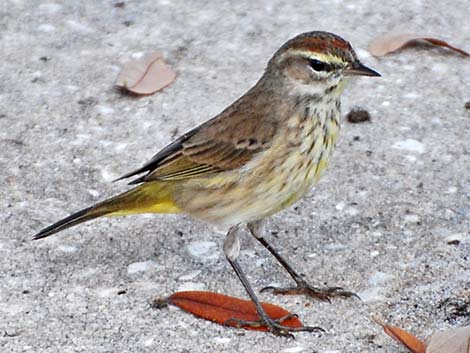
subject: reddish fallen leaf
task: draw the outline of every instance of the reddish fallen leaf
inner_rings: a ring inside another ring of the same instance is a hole
[[[470,326],[455,328],[434,334],[430,339],[426,353],[470,353]]]
[[[237,323],[229,320],[234,319],[249,321],[258,321],[259,319],[253,302],[249,300],[244,300],[217,293],[205,291],[185,291],[178,292],[170,296],[165,302],[176,306],[199,317],[224,325],[238,327]],[[273,319],[280,319],[292,314],[286,310],[278,306],[268,303],[262,303],[263,307],[268,315]],[[303,326],[300,320],[294,316],[282,321],[282,325],[294,328]],[[266,326],[241,326],[246,329],[261,331],[267,331]]]
[[[116,81],[116,85],[138,95],[148,95],[156,92],[167,86],[174,81],[176,74],[164,61],[162,55],[159,53],[155,53],[141,59],[129,62],[123,66]]]
[[[466,56],[470,56],[470,53],[467,52],[459,48],[455,47],[444,41],[439,39],[427,36],[422,36],[414,34],[404,34],[390,33],[377,38],[372,41],[369,46],[369,52],[375,56],[383,56],[403,48],[416,45],[423,42],[432,45],[446,48]]]
[[[413,353],[426,353],[426,344],[413,335],[402,329],[398,327],[394,326],[387,325],[374,316],[373,319],[376,323],[383,327],[385,333],[397,341],[401,343]],[[441,353],[447,353],[446,351]]]

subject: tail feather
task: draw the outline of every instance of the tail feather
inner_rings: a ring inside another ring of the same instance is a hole
[[[92,206],[79,211],[43,229],[33,236],[34,240],[44,238],[68,228],[87,221],[103,216],[117,216],[141,213],[177,213],[181,210],[174,204],[172,196],[173,192],[173,183],[152,182],[152,183],[143,184],[135,188]]]
[[[88,207],[73,214],[45,228],[33,236],[33,239],[36,240],[47,237],[51,235],[78,224],[84,222],[88,221],[106,214],[102,212],[101,213],[93,212],[93,207]]]

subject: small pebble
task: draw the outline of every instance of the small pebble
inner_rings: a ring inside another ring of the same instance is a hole
[[[255,267],[260,267],[267,263],[268,261],[268,259],[266,258],[258,258],[255,262]]]
[[[143,52],[136,52],[132,54],[131,53],[131,57],[134,59],[138,59],[143,58],[144,54]]]
[[[109,288],[100,288],[96,289],[96,293],[99,297],[103,298],[112,297],[116,294],[118,290],[116,288],[112,287],[107,287]]]
[[[370,254],[371,257],[373,258],[377,257],[380,253],[381,252],[374,250],[376,251],[371,251]]]
[[[57,248],[60,251],[67,253],[72,253],[77,251],[77,248],[73,246],[62,245]]]
[[[301,346],[296,346],[294,347],[290,347],[283,350],[284,353],[294,353],[301,352],[305,350],[305,348]]]
[[[98,191],[94,189],[89,189],[87,190],[90,195],[96,198],[100,196],[101,193]]]
[[[371,55],[369,51],[365,49],[359,48],[357,48],[356,51],[357,56],[361,59],[367,58],[371,57]]]
[[[149,338],[145,340],[144,341],[143,343],[145,347],[151,347],[149,346],[153,345],[154,341],[154,338]]]
[[[84,34],[90,34],[94,32],[94,30],[90,27],[87,26],[83,24],[72,20],[68,20],[67,23],[70,28],[75,31]]]
[[[367,110],[359,108],[354,108],[347,114],[346,118],[348,122],[353,123],[360,123],[364,122],[369,121],[371,120],[370,115]]]
[[[40,4],[39,7],[39,12],[42,14],[47,14],[51,15],[55,14],[61,10],[63,6],[59,4],[51,3],[47,3],[43,4]]]
[[[407,71],[416,71],[415,66],[413,65],[408,64],[406,65],[402,65],[401,68]]]
[[[416,224],[420,222],[420,219],[418,215],[412,214],[408,214],[403,217],[405,223],[410,224]]]
[[[384,296],[382,294],[383,289],[380,287],[372,287],[374,288],[369,288],[365,290],[358,293],[357,293],[363,302],[368,303],[377,302],[381,302],[385,300]]]
[[[214,248],[216,247],[216,243],[211,241],[195,241],[190,243],[186,246],[186,247],[189,254],[194,257],[198,258],[202,258],[202,257],[206,258],[210,257],[214,255]]]
[[[227,337],[214,337],[213,339],[214,343],[219,344],[226,344],[230,343],[231,339]]]
[[[324,248],[328,250],[335,251],[340,251],[348,248],[348,246],[346,244],[342,243],[330,243],[324,246]]]
[[[384,284],[394,278],[394,276],[390,274],[378,271],[371,275],[371,276],[368,281],[370,285],[375,286],[380,286]]]
[[[392,145],[392,148],[403,150],[416,152],[420,154],[424,153],[425,151],[425,145],[422,143],[414,139],[405,139],[407,140],[399,141],[397,142]]]
[[[419,99],[421,97],[418,93],[414,92],[410,92],[405,94],[404,93],[403,98],[413,100]],[[410,69],[410,71],[414,70],[414,67]]]
[[[127,143],[117,143],[114,148],[114,150],[118,153],[122,152],[123,151],[127,148]]]
[[[458,191],[457,187],[453,186],[452,186],[448,188],[446,192],[446,193],[451,194],[453,194],[457,192]]]
[[[347,207],[344,211],[347,215],[352,216],[354,216],[358,214],[360,212],[355,208],[351,207]]]
[[[56,27],[50,24],[41,24],[43,25],[39,25],[37,29],[39,32],[48,33],[54,32],[56,29]]]
[[[196,271],[191,272],[181,275],[179,278],[178,276],[178,281],[189,281],[197,277],[197,276],[202,272],[198,270]]]
[[[98,106],[98,109],[100,113],[105,115],[110,114],[112,114],[114,111],[114,109],[110,107],[104,106]]]
[[[156,268],[156,262],[154,261],[146,261],[144,262],[138,262],[128,265],[127,272],[130,275],[135,274],[141,272],[146,272],[150,270],[152,270]]]
[[[432,71],[438,73],[442,74],[448,72],[448,70],[449,66],[443,63],[436,62],[430,67]]]
[[[118,175],[105,168],[106,169],[101,170],[101,175],[104,181],[109,182],[113,181],[119,177],[121,176],[119,175]]]
[[[467,101],[464,106],[466,108],[464,109],[470,110],[470,101]]]
[[[346,205],[344,201],[339,202],[336,206],[335,205],[336,210],[341,211],[345,208]]]
[[[185,291],[201,291],[206,290],[206,286],[204,283],[198,282],[185,282],[178,286],[177,292]]]
[[[466,237],[465,236],[463,233],[456,233],[446,237],[446,240],[447,244],[452,245],[458,245],[464,241]]]
[[[45,82],[44,78],[41,77],[43,76],[39,73],[35,73],[33,76],[33,79],[30,81],[33,83],[43,83]]]

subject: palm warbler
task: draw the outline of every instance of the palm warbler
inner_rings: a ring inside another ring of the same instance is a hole
[[[40,239],[80,223],[104,216],[116,216],[143,213],[186,213],[211,223],[230,227],[224,245],[225,255],[257,308],[260,323],[239,322],[240,325],[265,324],[273,334],[288,336],[292,330],[312,330],[312,327],[291,328],[283,326],[282,322],[273,320],[266,314],[239,265],[238,259],[240,247],[238,236],[240,224],[247,223],[251,232],[276,258],[296,282],[296,286],[289,288],[269,288],[278,293],[301,293],[326,300],[334,296],[349,296],[353,294],[337,287],[320,289],[310,285],[267,243],[262,234],[264,219],[288,207],[308,192],[318,179],[327,165],[335,146],[340,124],[340,96],[349,77],[357,75],[374,76],[380,75],[363,65],[348,42],[331,33],[315,31],[298,35],[284,44],[271,58],[261,78],[249,91],[218,115],[180,137],[159,152],[144,166],[119,179],[140,175],[129,184],[138,184],[135,188],[75,213],[40,231],[33,238]]]

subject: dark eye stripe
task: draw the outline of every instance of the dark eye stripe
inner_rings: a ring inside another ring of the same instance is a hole
[[[321,71],[331,71],[332,67],[328,64],[324,62],[317,59],[313,59],[309,58],[308,61],[309,61],[309,65],[311,66],[313,70],[320,72]]]

